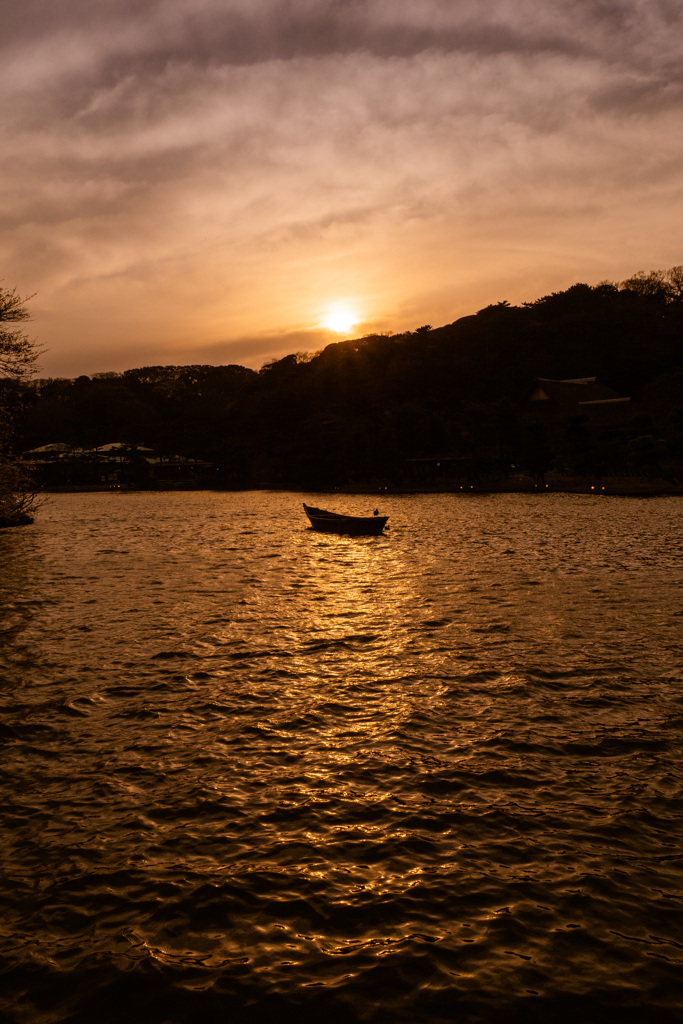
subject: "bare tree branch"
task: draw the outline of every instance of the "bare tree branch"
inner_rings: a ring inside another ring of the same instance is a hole
[[[5,401],[0,406],[0,527],[19,525],[33,521],[32,513],[36,510],[38,502],[27,470],[12,453],[13,425],[11,402]],[[14,326],[32,319],[25,303],[32,297],[23,298],[14,290],[0,289],[0,378],[17,383],[28,380],[34,371],[39,352],[35,344],[21,328]]]

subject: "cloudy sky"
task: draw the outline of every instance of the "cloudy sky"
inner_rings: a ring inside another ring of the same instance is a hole
[[[683,4],[678,0],[100,0],[22,0],[5,6],[0,44],[0,87],[3,157],[0,166],[0,285],[33,294],[33,334],[46,349],[42,373],[67,376],[153,364],[204,362],[259,366],[272,356],[317,349],[339,336],[323,325],[336,308],[357,322],[343,336],[444,324],[494,301],[527,301],[582,280],[592,284],[683,262]]]

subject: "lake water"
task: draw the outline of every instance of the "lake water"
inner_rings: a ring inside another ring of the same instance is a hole
[[[351,511],[372,512],[376,498],[263,493],[57,494],[29,528],[0,531],[0,807],[1,829],[0,1021],[15,1024],[137,1022],[168,1024],[300,1021],[437,1024],[683,1020],[682,806],[683,702],[682,504],[678,498],[637,499],[544,494],[391,496],[380,499],[390,527],[382,538],[333,537],[309,531],[301,500]]]

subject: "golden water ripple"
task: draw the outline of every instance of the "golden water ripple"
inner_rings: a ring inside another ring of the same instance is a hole
[[[681,922],[682,536],[679,501],[552,495],[389,496],[382,500],[391,528],[380,538],[333,537],[308,530],[298,494],[214,493],[56,495],[33,528],[0,532],[1,861],[3,892],[0,1012],[16,1023],[271,1021],[277,1017],[350,1022],[602,1021],[619,1012],[621,1022],[680,1021]]]

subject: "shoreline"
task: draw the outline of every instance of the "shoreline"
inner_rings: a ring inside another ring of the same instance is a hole
[[[404,483],[398,485],[371,483],[333,487],[290,485],[277,482],[223,486],[213,483],[209,486],[193,485],[144,487],[101,485],[66,485],[41,488],[40,494],[75,493],[157,493],[187,491],[204,491],[227,492],[280,490],[295,493],[309,493],[333,496],[354,495],[399,495],[444,494],[476,495],[489,494],[532,494],[559,493],[632,497],[683,496],[683,484],[658,479],[652,480],[637,477],[588,479],[551,477],[545,483],[535,483],[528,479],[485,481],[474,484],[458,484],[446,481],[434,482],[430,484]]]

